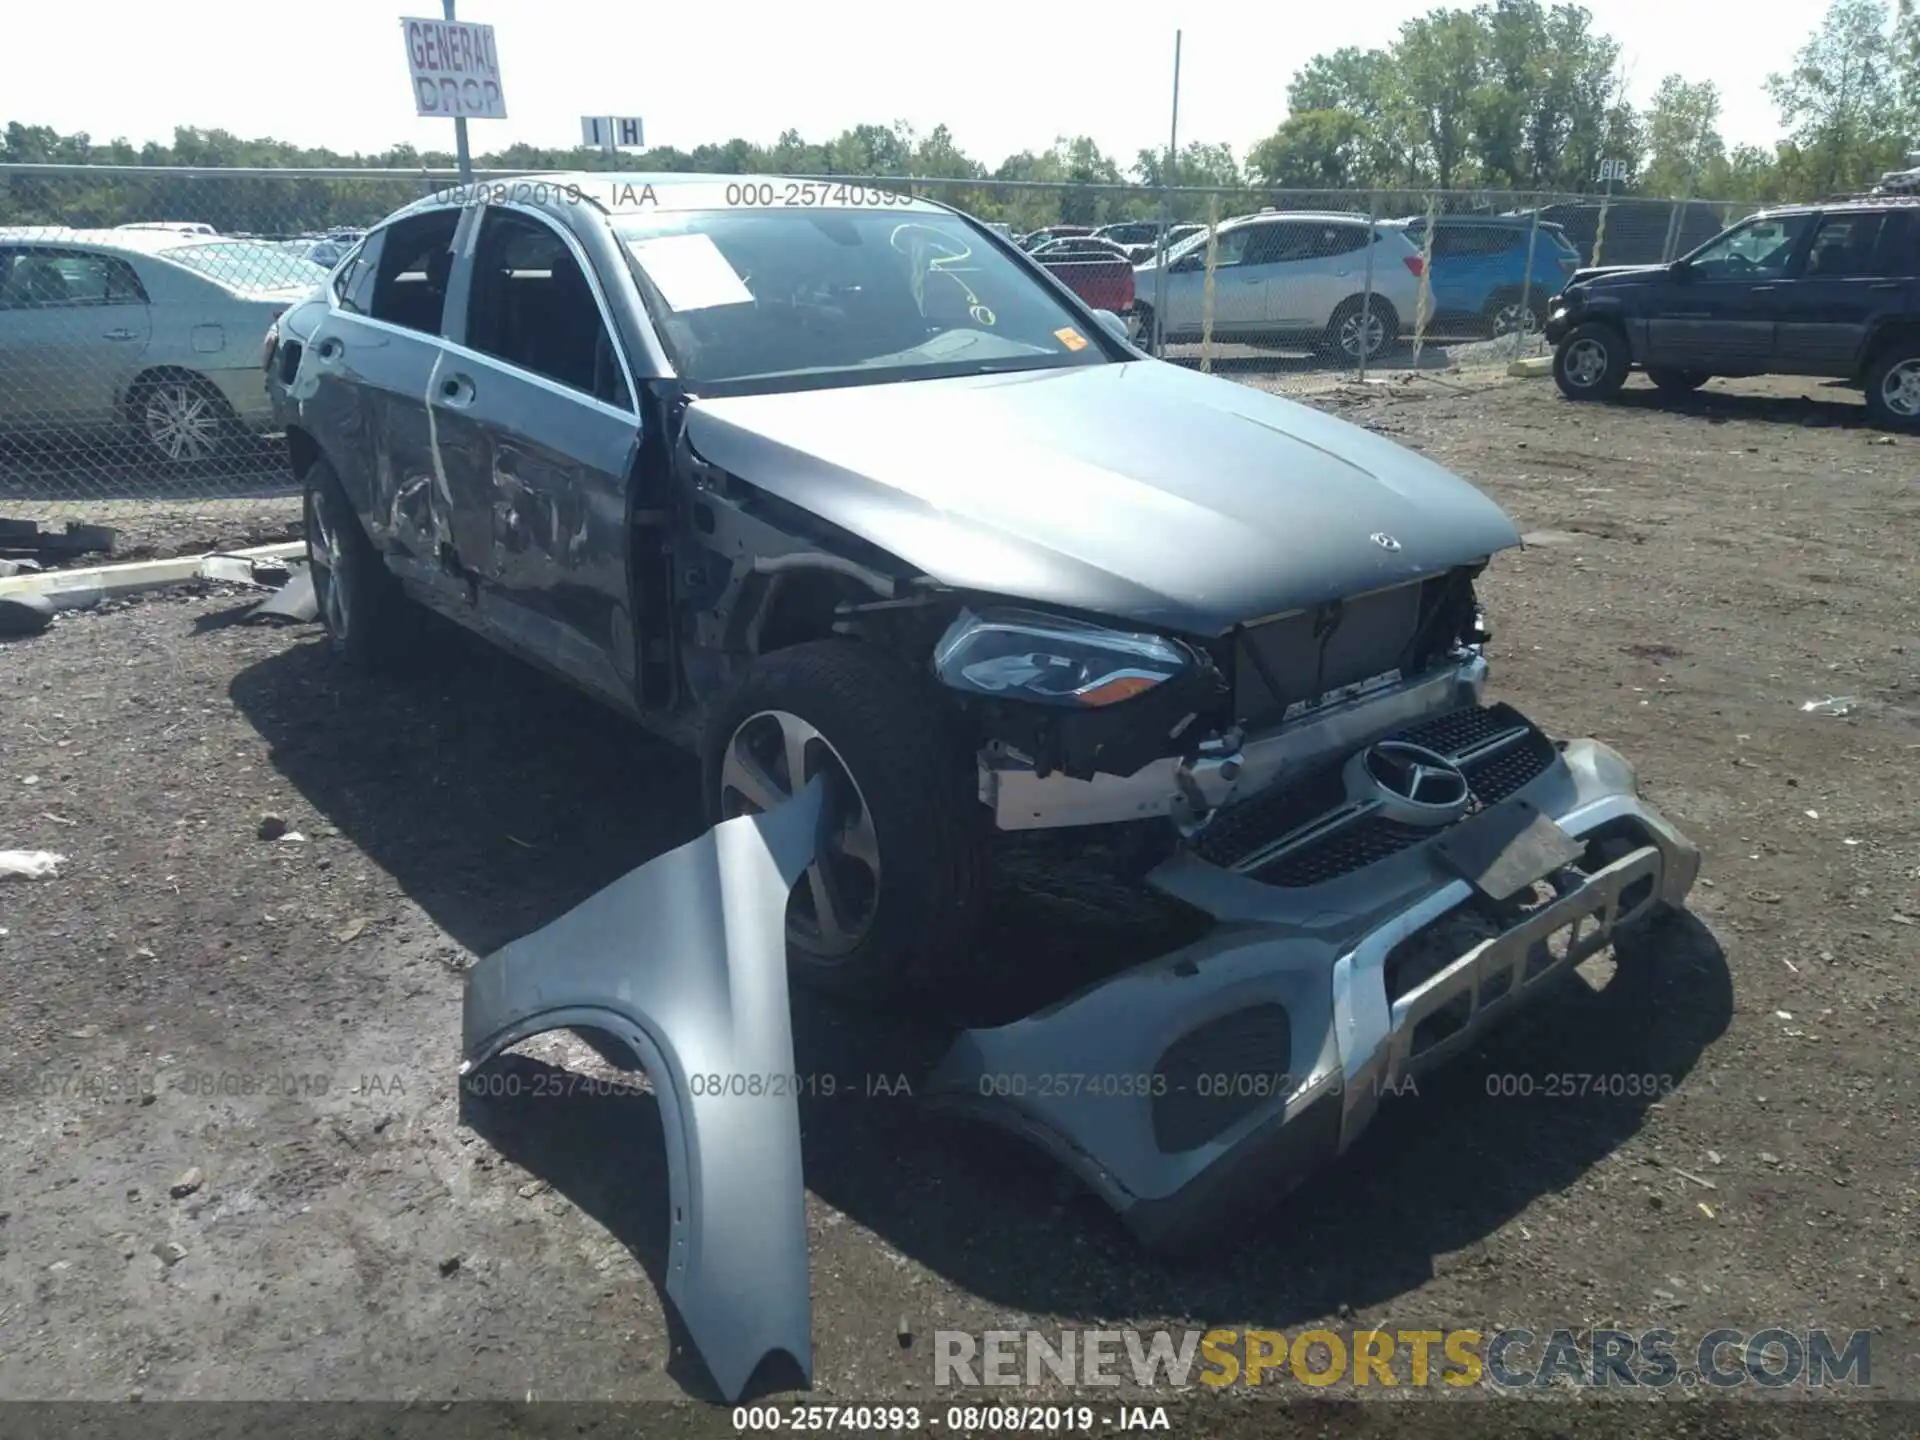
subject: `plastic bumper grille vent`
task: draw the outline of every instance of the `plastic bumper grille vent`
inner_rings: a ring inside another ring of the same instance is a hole
[[[1185,1034],[1163,1053],[1154,1073],[1163,1081],[1151,1105],[1155,1143],[1163,1153],[1181,1153],[1205,1144],[1254,1111],[1284,1097],[1290,1090],[1291,1020],[1285,1007],[1269,1001],[1216,1018]]]

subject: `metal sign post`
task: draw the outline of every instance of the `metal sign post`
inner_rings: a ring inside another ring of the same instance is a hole
[[[489,25],[460,22],[456,17],[455,0],[442,0],[443,19],[402,18],[401,22],[418,116],[453,119],[459,172],[463,184],[471,182],[472,168],[467,123],[469,118],[507,118],[507,113],[493,29]]]
[[[462,184],[470,184],[472,180],[472,171],[467,118],[463,114],[455,116],[454,123],[458,171]],[[443,0],[444,18],[451,23],[456,20],[456,0]]]
[[[1177,162],[1177,135],[1182,32],[1176,29],[1170,137],[1166,168],[1161,183],[1159,246],[1155,268],[1155,298],[1150,353],[1159,358],[1162,352],[1163,322],[1168,256],[1165,238],[1170,221],[1170,197],[1169,189]]]

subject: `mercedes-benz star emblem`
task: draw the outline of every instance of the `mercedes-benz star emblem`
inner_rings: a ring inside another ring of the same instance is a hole
[[[1459,767],[1446,757],[1428,748],[1401,741],[1382,741],[1355,755],[1349,774],[1351,790],[1376,800],[1389,818],[1412,824],[1437,825],[1449,823],[1464,813],[1471,802],[1471,788]]]
[[[1373,532],[1369,538],[1374,544],[1387,551],[1392,552],[1399,551],[1402,547],[1400,542],[1393,536],[1384,532]]]

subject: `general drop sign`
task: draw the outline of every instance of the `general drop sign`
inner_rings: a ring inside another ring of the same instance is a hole
[[[490,25],[432,19],[403,18],[402,23],[418,116],[437,118],[507,118],[493,29]]]

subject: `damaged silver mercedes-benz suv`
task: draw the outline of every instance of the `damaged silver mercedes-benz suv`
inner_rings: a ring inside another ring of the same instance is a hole
[[[435,609],[700,751],[714,820],[772,814],[805,789],[821,818],[784,910],[788,971],[806,983],[853,994],[965,971],[997,840],[1019,832],[1117,827],[1147,838],[1146,883],[1217,922],[1199,941],[1002,1027],[964,1032],[935,1077],[944,1100],[1000,1119],[1048,1147],[1154,1240],[1178,1236],[1234,1189],[1272,1189],[1352,1142],[1389,1086],[1456,1049],[1621,931],[1684,901],[1698,869],[1696,850],[1640,798],[1629,762],[1594,740],[1558,741],[1484,691],[1488,635],[1474,581],[1519,535],[1490,498],[1423,457],[1312,407],[1141,355],[1124,331],[983,224],[883,186],[733,177],[579,175],[501,182],[418,201],[371,231],[319,292],[281,317],[266,349],[267,380],[306,491],[316,594],[334,647],[353,661],[393,654],[412,601]],[[469,1051],[482,1057],[559,1005],[525,951],[517,974],[469,1000]],[[713,1044],[696,1030],[780,971],[757,961],[693,1019],[630,1014],[662,1055]],[[744,966],[716,920],[708,942],[648,965]]]

